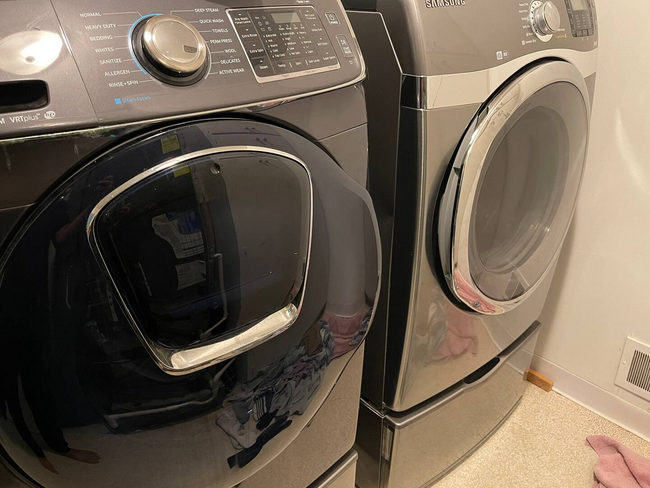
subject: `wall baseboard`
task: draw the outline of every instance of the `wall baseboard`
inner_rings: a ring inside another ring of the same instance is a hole
[[[650,442],[650,412],[642,409],[566,370],[542,357],[535,354],[533,358],[531,368],[550,378],[554,381],[553,390],[642,438]]]

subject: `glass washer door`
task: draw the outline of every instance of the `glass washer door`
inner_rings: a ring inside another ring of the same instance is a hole
[[[480,111],[470,125],[454,156],[452,168],[441,196],[438,235],[443,272],[454,295],[473,310],[487,314],[499,314],[514,308],[531,294],[553,264],[566,235],[574,210],[585,161],[589,127],[589,103],[585,82],[578,70],[568,62],[552,61],[534,67],[509,83]]]

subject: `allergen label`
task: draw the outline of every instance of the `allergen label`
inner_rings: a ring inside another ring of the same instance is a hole
[[[105,72],[105,77],[119,76],[120,75],[130,74],[130,70],[116,70],[112,71],[109,71]]]

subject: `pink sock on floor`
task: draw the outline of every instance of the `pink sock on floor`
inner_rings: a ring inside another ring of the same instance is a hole
[[[650,461],[622,444],[607,436],[588,436],[587,442],[599,456],[595,471],[596,482],[593,488],[650,488]]]

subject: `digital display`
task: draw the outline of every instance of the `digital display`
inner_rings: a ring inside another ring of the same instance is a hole
[[[574,11],[581,10],[588,10],[588,0],[570,0],[572,8]]]
[[[299,15],[295,12],[280,12],[278,13],[272,13],[271,16],[274,22],[279,23],[300,23],[301,21]]]

